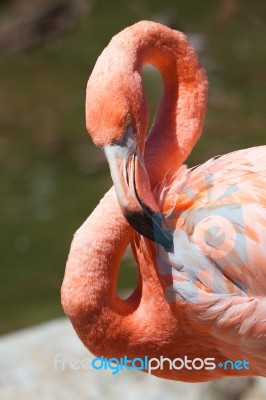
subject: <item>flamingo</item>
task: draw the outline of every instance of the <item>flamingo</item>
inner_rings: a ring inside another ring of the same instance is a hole
[[[207,78],[195,52],[182,33],[155,22],[141,21],[125,29],[113,37],[98,59],[88,81],[86,103],[86,119],[87,129],[95,145],[102,147],[106,155],[114,185],[105,195],[93,212],[74,235],[67,263],[61,291],[62,306],[82,342],[96,356],[120,358],[126,356],[132,359],[140,357],[195,360],[213,357],[216,365],[215,369],[195,368],[171,368],[167,360],[162,367],[151,372],[158,377],[189,382],[207,381],[227,376],[266,375],[266,146],[252,147],[214,158],[195,168],[189,169],[183,164],[201,133],[207,100]],[[149,134],[146,138],[149,111],[142,84],[141,71],[144,64],[152,64],[160,71],[164,84],[164,92]],[[138,270],[138,282],[133,292],[125,301],[118,296],[116,290],[120,261],[130,242]],[[227,368],[223,367],[228,360],[239,363]]]

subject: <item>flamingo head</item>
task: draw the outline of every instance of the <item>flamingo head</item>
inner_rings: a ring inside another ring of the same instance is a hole
[[[111,174],[121,209],[128,222],[140,233],[149,239],[154,240],[153,217],[157,211],[157,207],[151,191],[150,184],[143,157],[145,142],[145,137],[149,115],[147,103],[144,92],[140,73],[128,59],[126,54],[120,46],[114,46],[113,39],[98,59],[88,82],[86,97],[86,126],[94,144],[103,148],[109,164]]]
[[[111,146],[125,140],[126,135],[129,129],[134,133],[134,138],[143,153],[144,149],[145,135],[149,116],[148,107],[142,84],[141,73],[135,69],[134,62],[128,54],[128,49],[118,41],[120,35],[117,35],[118,39],[115,36],[110,43],[104,50],[98,59],[88,81],[86,96],[86,123],[87,129],[95,145],[102,147]]]

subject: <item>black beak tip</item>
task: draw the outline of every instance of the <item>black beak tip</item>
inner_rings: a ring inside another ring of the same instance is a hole
[[[173,252],[173,232],[165,229],[162,225],[163,218],[160,213],[153,213],[152,211],[146,212],[143,209],[142,211],[133,213],[125,212],[124,216],[132,227],[139,233],[143,236],[156,243],[162,245],[167,252]],[[147,207],[144,208],[147,209]]]

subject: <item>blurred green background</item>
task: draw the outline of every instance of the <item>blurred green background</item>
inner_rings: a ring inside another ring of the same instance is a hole
[[[111,184],[107,164],[101,151],[95,148],[86,134],[84,112],[86,82],[97,58],[112,36],[127,26],[142,19],[156,20],[185,32],[199,51],[201,60],[207,71],[210,83],[208,109],[202,137],[188,160],[190,166],[203,162],[212,156],[255,145],[266,144],[265,128],[266,124],[265,108],[266,100],[266,3],[260,0],[206,0],[202,2],[195,0],[115,0],[108,2],[103,0],[83,1],[6,1],[0,3],[0,121],[1,125],[0,138],[1,187],[0,208],[0,263],[1,269],[0,292],[0,334],[64,314],[60,304],[60,288],[63,277],[65,263],[73,233],[90,213]],[[161,91],[159,74],[146,69],[143,74],[152,116],[159,102]],[[134,262],[127,256],[122,265],[119,281],[119,288],[127,288],[133,285],[135,273]]]

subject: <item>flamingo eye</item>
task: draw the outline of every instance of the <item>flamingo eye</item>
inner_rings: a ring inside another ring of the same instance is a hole
[[[132,123],[132,117],[130,113],[126,114],[124,121],[125,127],[126,127]]]

